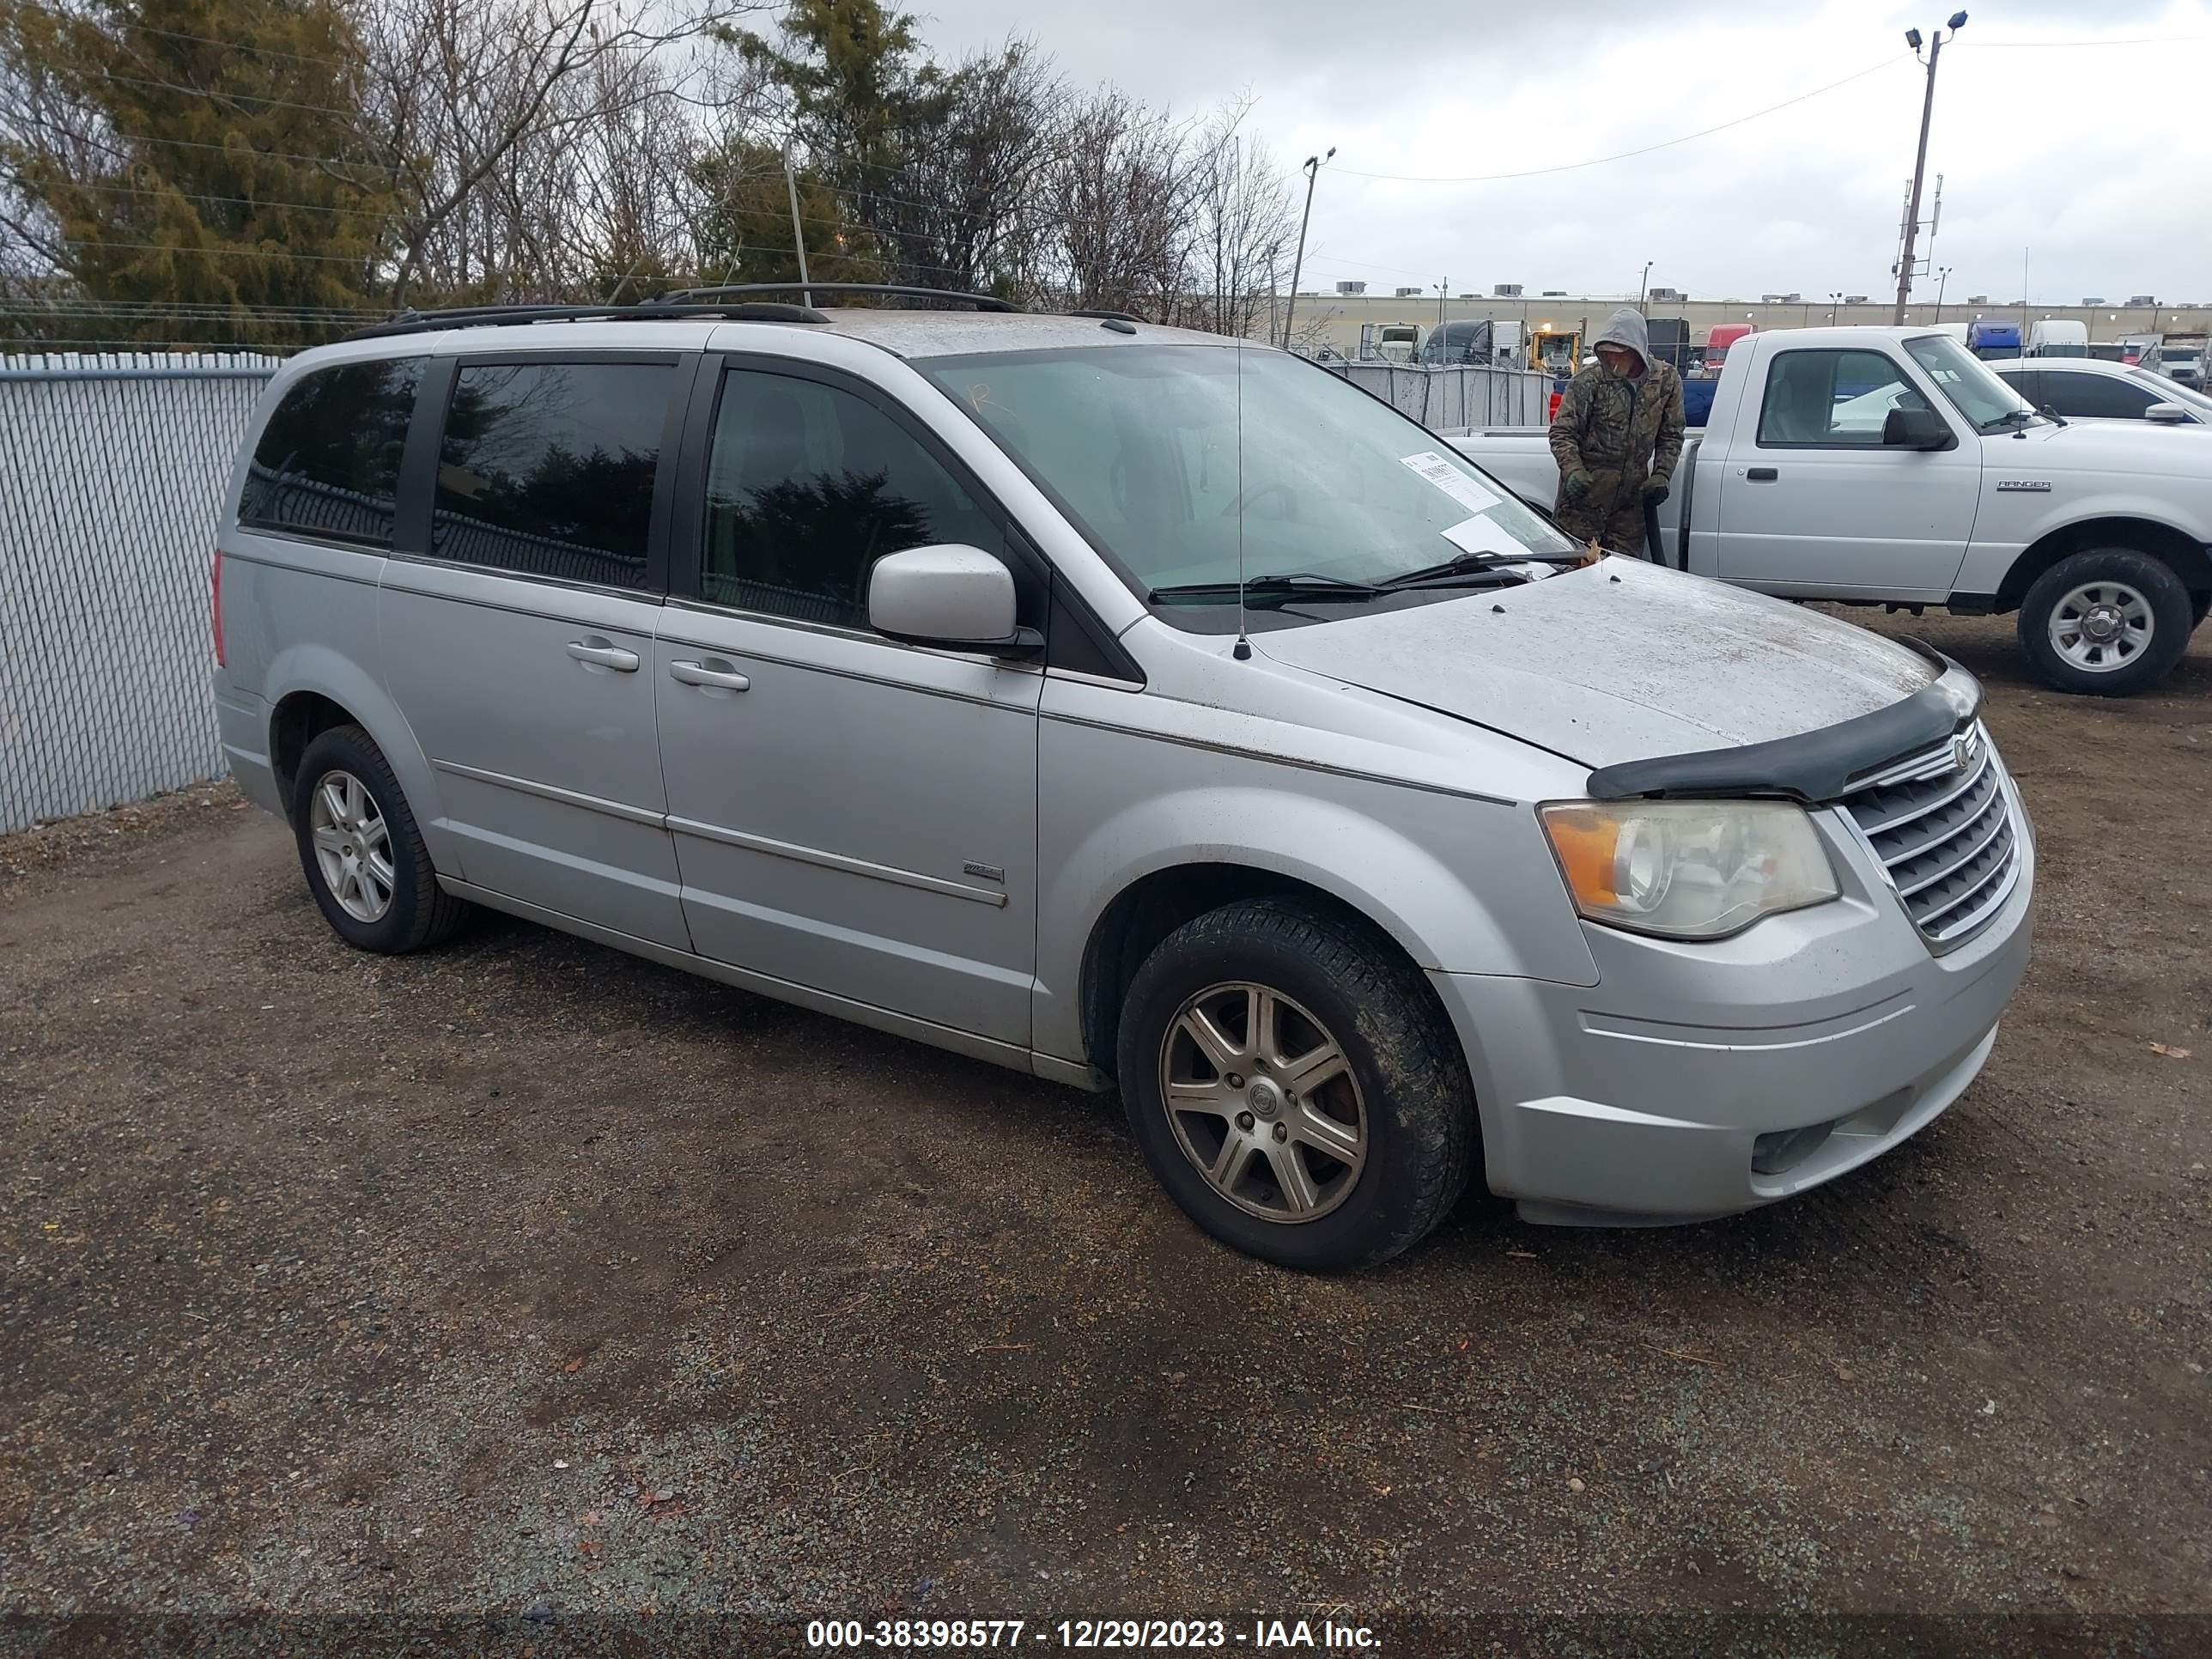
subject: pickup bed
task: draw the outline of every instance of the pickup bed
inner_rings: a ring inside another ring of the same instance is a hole
[[[2121,696],[2153,684],[2178,660],[2212,602],[2212,477],[2191,435],[2146,423],[2074,424],[2040,415],[1949,336],[1911,328],[1835,327],[1759,332],[1731,348],[1704,427],[1690,434],[1650,556],[1676,568],[1784,597],[1980,614],[2017,612],[2020,644],[2039,677],[2058,690]],[[1450,437],[1451,443],[1525,501],[1548,510],[1559,478],[1544,428],[1485,428]]]

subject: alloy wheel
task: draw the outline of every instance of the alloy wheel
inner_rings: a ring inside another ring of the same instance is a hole
[[[391,908],[396,883],[388,827],[376,800],[362,781],[349,772],[336,769],[320,777],[310,799],[310,830],[316,861],[326,887],[345,914],[360,922],[373,923],[381,920]]]
[[[1303,1224],[1337,1209],[1356,1186],[1368,1152],[1368,1118],[1358,1082],[1339,1042],[1310,1012],[1272,988],[1246,981],[1214,985],[1187,999],[1167,1029],[1160,1056],[1161,1095],[1178,1145],[1216,1193],[1246,1212],[1278,1223]]]

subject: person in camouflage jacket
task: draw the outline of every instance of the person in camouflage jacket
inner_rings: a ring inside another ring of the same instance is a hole
[[[1665,500],[1683,447],[1686,423],[1680,380],[1674,367],[1652,359],[1644,318],[1633,307],[1616,311],[1595,343],[1599,363],[1580,370],[1568,385],[1549,429],[1549,444],[1562,476],[1553,514],[1562,528],[1578,541],[1595,540],[1607,550],[1643,556],[1645,549],[1645,506]]]

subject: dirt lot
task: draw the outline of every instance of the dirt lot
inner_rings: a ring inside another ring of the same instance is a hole
[[[490,920],[441,954],[383,961],[341,948],[307,901],[286,830],[216,787],[0,844],[0,1613],[516,1613],[538,1622],[619,1610],[730,1614],[764,1651],[813,1617],[1220,1615],[1398,1617],[1399,1653],[1441,1651],[1462,1614],[1569,1619],[1597,1653],[1617,1613],[2205,1614],[2126,1627],[2130,1652],[2204,1650],[2212,1619],[2212,635],[2159,695],[2117,704],[2061,698],[2024,684],[2002,621],[1909,623],[1988,679],[1993,726],[2034,811],[2043,856],[2038,957],[1988,1071],[1961,1103],[1901,1152],[1804,1200],[1729,1222],[1670,1231],[1579,1234],[1527,1228],[1482,1197],[1408,1259],[1350,1280],[1293,1278],[1212,1246],[1153,1190],[1114,1105],[760,1000],[521,924]]]

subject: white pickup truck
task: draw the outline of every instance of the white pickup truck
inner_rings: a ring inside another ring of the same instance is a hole
[[[1729,356],[1705,427],[1692,433],[1660,518],[1660,562],[1779,596],[1980,614],[2018,611],[2020,645],[2040,679],[2065,691],[2123,696],[2153,684],[2177,661],[2212,602],[2212,465],[2195,435],[2145,423],[2070,423],[2042,415],[1948,335],[1927,328],[1834,327],[1758,332],[1738,342]],[[1548,510],[1559,481],[1543,428],[1478,428],[1449,441],[1526,501]]]

